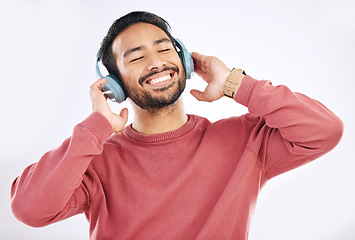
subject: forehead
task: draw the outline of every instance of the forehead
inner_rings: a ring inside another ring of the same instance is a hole
[[[131,49],[140,46],[145,46],[151,44],[156,40],[164,38],[168,38],[167,34],[163,30],[156,26],[148,23],[137,23],[130,26],[118,35],[115,39],[112,46],[113,52],[117,57],[122,57],[124,52],[129,49]]]

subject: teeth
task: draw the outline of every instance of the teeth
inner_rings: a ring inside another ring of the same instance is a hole
[[[153,79],[148,82],[148,84],[156,84],[167,80],[171,78],[170,74],[157,78]]]

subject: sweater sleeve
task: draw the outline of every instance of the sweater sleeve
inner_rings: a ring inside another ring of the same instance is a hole
[[[343,132],[343,125],[342,121],[321,103],[302,94],[292,92],[285,86],[273,86],[270,81],[258,81],[246,75],[236,95],[235,100],[248,108],[250,114],[245,116],[246,122],[253,127],[250,133],[250,137],[248,145],[258,156],[258,160],[263,168],[267,180],[286,171],[293,169],[319,157],[326,153],[335,147],[340,140]]]
[[[86,172],[93,158],[102,152],[104,142],[112,133],[112,128],[110,124],[102,115],[94,112],[86,119],[75,127],[72,136],[63,142],[61,146],[44,154],[38,162],[26,168],[21,175],[14,180],[11,189],[11,208],[14,215],[17,219],[28,225],[36,227],[44,226],[82,212],[89,206],[90,200],[89,193],[91,190],[93,180],[93,176],[86,176]]]

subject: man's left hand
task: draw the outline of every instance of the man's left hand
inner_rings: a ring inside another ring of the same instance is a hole
[[[216,57],[212,56],[206,56],[192,51],[192,53],[194,64],[195,71],[203,80],[207,82],[207,86],[203,92],[195,89],[191,90],[190,92],[197,100],[202,101],[211,102],[219,99],[224,96],[224,91],[226,80],[231,72],[223,62]]]

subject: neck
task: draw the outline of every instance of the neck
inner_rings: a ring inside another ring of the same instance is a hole
[[[155,112],[151,112],[144,110],[132,103],[135,114],[134,119],[132,126],[134,130],[140,133],[148,135],[161,133],[168,132],[176,130],[180,128],[187,122],[188,118],[185,112],[181,96],[175,103],[164,108],[160,109]]]

